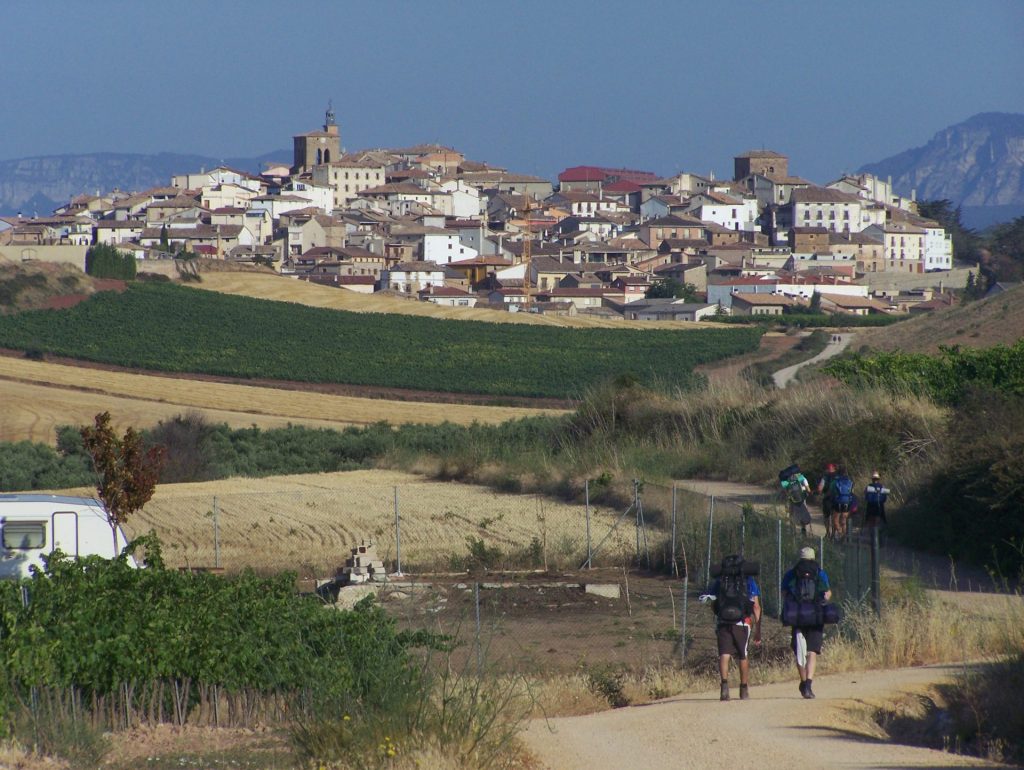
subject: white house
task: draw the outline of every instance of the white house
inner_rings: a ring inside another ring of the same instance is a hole
[[[442,265],[452,262],[475,258],[478,254],[477,250],[465,244],[461,241],[457,230],[448,230],[444,228],[418,225],[394,225],[391,230],[390,236],[392,241],[414,244],[422,261],[433,262]]]
[[[475,219],[480,217],[482,211],[486,211],[486,196],[482,199],[480,190],[461,179],[449,179],[438,185],[441,191],[450,195],[450,213],[446,212],[447,215],[460,219]]]
[[[887,272],[925,273],[925,243],[926,229],[907,221],[892,221],[869,228],[870,233],[881,237],[883,243],[885,266]]]
[[[146,227],[146,223],[139,221],[129,221],[101,220],[95,224],[95,240],[96,244],[115,245],[135,241],[140,238]]]
[[[268,195],[255,197],[250,204],[250,209],[257,211],[266,211],[272,220],[278,220],[283,214],[307,208],[313,205],[310,199],[302,194],[284,194],[274,196]]]
[[[729,230],[751,232],[757,230],[758,204],[756,198],[738,198],[722,193],[707,191],[694,195],[690,200],[688,212],[703,221],[716,223]]]
[[[886,218],[884,206],[835,189],[815,187],[793,189],[788,206],[791,212],[790,225],[796,227],[823,227],[832,232],[859,232],[873,225],[883,225]]]
[[[478,301],[476,296],[456,287],[431,285],[417,293],[421,301],[427,301],[438,305],[450,307],[474,307]]]
[[[307,198],[310,205],[320,209],[329,214],[333,213],[334,203],[334,191],[330,186],[302,180],[294,180],[283,188],[282,194],[289,194]]]
[[[415,294],[431,286],[443,286],[445,277],[444,269],[436,263],[427,261],[401,262],[381,272],[381,285],[392,290],[409,294]]]
[[[171,183],[172,187],[187,190],[191,190],[228,184],[244,187],[258,193],[262,190],[262,180],[247,173],[224,166],[220,166],[209,171],[202,170],[197,173],[190,173],[172,176]]]
[[[953,266],[953,250],[951,236],[937,222],[927,220],[920,223],[925,232],[924,239],[924,267],[926,272],[940,270],[951,270]]]

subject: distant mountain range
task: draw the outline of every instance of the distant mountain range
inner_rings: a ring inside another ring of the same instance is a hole
[[[982,113],[940,131],[924,146],[907,150],[891,157],[863,166],[860,170],[884,178],[891,176],[896,193],[907,196],[914,190],[919,200],[948,199],[961,206],[965,225],[978,228],[1024,215],[1024,115],[1009,113]]]
[[[167,153],[147,154],[103,153],[46,156],[0,161],[0,215],[12,215],[20,212],[26,216],[49,215],[55,208],[84,193],[108,192],[116,188],[127,191],[137,191],[169,184],[173,175],[198,171],[202,168],[211,169],[221,164],[252,173],[260,173],[268,162],[281,162],[291,165],[291,151],[274,151],[255,158],[214,158],[197,155]]]
[[[918,199],[948,199],[961,206],[966,225],[978,228],[1024,215],[1024,114],[982,113],[940,131],[925,145],[864,166],[860,170],[885,178],[891,176],[897,193],[908,196],[914,191]],[[136,191],[169,184],[172,175],[225,165],[258,174],[268,162],[290,162],[291,152],[281,150],[250,158],[216,158],[175,153],[143,154],[103,153],[47,156],[0,161],[0,215],[22,213],[27,216],[48,214],[78,194],[117,189]]]

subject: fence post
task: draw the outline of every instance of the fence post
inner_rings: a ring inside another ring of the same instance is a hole
[[[777,611],[781,613],[782,607],[781,583],[782,579],[782,562],[781,558],[782,548],[782,520],[777,518],[777,562],[776,560],[777,572],[776,588],[777,598]]]
[[[708,532],[707,553],[705,576],[705,584],[710,586],[710,575],[712,551],[712,541],[714,510],[714,495],[711,494],[709,504]]]
[[[474,582],[475,621],[475,642],[477,666],[478,677],[482,671],[481,629],[480,600],[480,586],[479,582]]]
[[[591,526],[590,513],[589,490],[589,478],[585,482],[585,509],[586,531],[587,554],[586,569],[592,569],[592,554]]]
[[[638,504],[639,492],[639,484],[637,479],[633,479],[634,493],[634,498],[633,502],[635,517],[636,551],[636,557],[637,565],[639,568],[641,556],[641,544],[640,540],[641,536],[640,527],[640,513]]]
[[[677,488],[674,481],[672,486],[671,509],[671,575],[678,577],[678,572],[676,556],[677,522]]]
[[[876,616],[881,616],[880,575],[879,552],[879,527],[871,527],[871,584],[872,602]]]
[[[745,559],[745,543],[746,521],[746,506],[741,506],[741,530],[740,557]]]
[[[213,516],[214,538],[215,560],[214,567],[219,569],[220,565],[219,521],[219,508],[217,496],[213,496]]]
[[[686,654],[687,611],[688,601],[688,574],[684,574],[684,578],[681,619],[681,633],[680,638],[681,662],[685,662]]]
[[[400,576],[404,573],[402,572],[401,551],[400,518],[399,493],[399,488],[396,484],[394,488],[394,507],[395,521],[396,543],[396,574]]]

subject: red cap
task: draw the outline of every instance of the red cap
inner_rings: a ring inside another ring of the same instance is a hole
[[[833,463],[829,463],[825,469],[829,472],[834,472],[837,470],[837,466]]]

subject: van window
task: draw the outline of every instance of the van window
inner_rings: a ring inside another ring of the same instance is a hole
[[[3,546],[7,549],[36,549],[44,547],[46,543],[46,531],[45,522],[34,522],[30,521],[16,522],[9,521],[3,524],[2,530]]]

